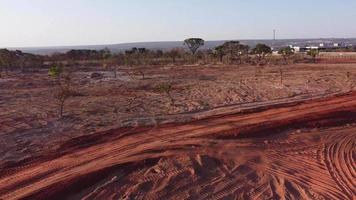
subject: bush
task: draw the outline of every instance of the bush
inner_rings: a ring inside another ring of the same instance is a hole
[[[49,72],[48,74],[53,77],[59,77],[62,72],[63,72],[63,68],[61,66],[57,66],[53,65],[55,66],[50,67]]]
[[[157,91],[161,93],[165,93],[170,100],[171,101],[171,105],[174,106],[175,104],[175,102],[171,94],[171,92],[173,89],[173,88],[172,84],[168,83],[162,83],[157,86]]]

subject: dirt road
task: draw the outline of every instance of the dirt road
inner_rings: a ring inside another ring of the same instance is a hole
[[[213,117],[184,124],[170,124],[157,127],[143,127],[132,129],[120,129],[84,138],[75,139],[63,146],[64,153],[53,154],[21,167],[5,169],[0,176],[0,199],[9,199],[32,198],[37,199],[53,197],[59,198],[110,199],[122,198],[126,199],[244,199],[352,199],[356,194],[355,147],[356,125],[356,93],[309,101],[286,107],[276,105],[273,109],[252,109],[247,112]]]

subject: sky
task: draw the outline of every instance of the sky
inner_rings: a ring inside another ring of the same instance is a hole
[[[30,47],[111,44],[154,41],[180,41],[190,37],[200,37],[206,40],[259,39],[271,39],[273,35],[273,29],[277,29],[277,39],[312,38],[339,38],[356,37],[356,0],[0,0],[0,47]]]

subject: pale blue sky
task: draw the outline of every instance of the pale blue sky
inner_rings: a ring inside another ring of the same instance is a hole
[[[0,47],[51,46],[74,45],[105,44],[150,41],[165,41],[182,40],[188,37],[201,37],[207,40],[243,39],[267,39],[272,38],[272,29],[277,29],[277,38],[310,38],[333,37],[356,37],[356,0],[0,0]]]

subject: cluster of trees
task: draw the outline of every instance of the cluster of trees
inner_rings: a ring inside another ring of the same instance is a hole
[[[25,53],[22,52],[18,50],[14,51],[12,51],[5,49],[0,49],[0,78],[2,75],[4,71],[7,75],[10,70],[21,69],[22,72],[25,72],[27,70],[35,67],[42,66],[43,61],[43,57],[41,56]]]
[[[68,65],[74,65],[78,62],[83,61],[91,61],[82,64],[89,64],[92,62],[97,65],[98,63],[109,68],[114,68],[121,65],[132,66],[157,65],[176,64],[214,63],[219,62],[229,64],[263,64],[266,62],[265,58],[272,53],[271,48],[264,44],[259,44],[251,50],[249,46],[242,44],[238,41],[229,41],[213,49],[202,49],[205,43],[204,39],[198,38],[190,38],[183,41],[186,48],[174,48],[168,51],[156,50],[152,50],[144,48],[132,48],[132,49],[117,53],[113,53],[108,49],[98,50],[73,50],[60,54],[55,54],[51,56],[46,56],[45,60],[52,63],[63,62]]]
[[[11,69],[21,68],[22,72],[33,67],[49,66],[50,67],[54,64],[59,63],[70,66],[101,65],[108,68],[116,69],[116,67],[124,65],[129,66],[159,65],[176,64],[191,64],[200,63],[204,64],[209,63],[240,64],[263,65],[269,62],[275,62],[275,56],[268,56],[272,54],[272,48],[264,44],[258,44],[253,48],[243,44],[238,41],[228,41],[223,44],[212,49],[203,49],[205,42],[202,38],[190,38],[183,41],[186,48],[175,48],[168,51],[156,50],[152,50],[144,48],[135,48],[117,53],[112,53],[109,49],[95,50],[71,50],[65,53],[58,53],[48,56],[33,55],[19,51],[10,51],[6,49],[0,49],[0,77],[4,71],[7,72]],[[280,58],[277,62],[286,64],[293,59],[294,51],[290,47],[286,47],[279,50]],[[308,53],[315,62],[318,52],[311,51]]]
[[[337,47],[324,49],[321,51],[326,52],[356,52],[356,46],[352,47],[351,45],[350,47],[346,47],[342,48]]]

